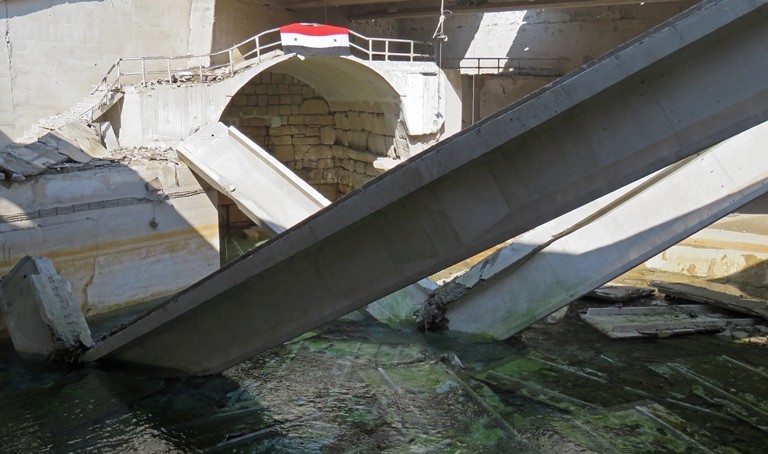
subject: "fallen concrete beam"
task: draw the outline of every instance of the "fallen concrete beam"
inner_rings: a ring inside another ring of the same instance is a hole
[[[768,123],[764,123],[667,169],[638,185],[606,200],[598,210],[577,210],[517,238],[515,244],[495,254],[452,282],[447,288],[461,287],[464,291],[452,301],[443,302],[450,330],[480,334],[499,339],[507,338],[680,241],[762,194],[768,191],[768,155],[764,152],[768,139]]]
[[[0,282],[0,306],[15,349],[22,357],[33,360],[46,360],[53,357],[66,361],[77,357],[82,350],[93,346],[89,328],[82,312],[71,291],[68,281],[57,273],[52,262],[46,258],[32,258],[27,256],[20,260]]]
[[[228,127],[221,123],[215,123],[205,127],[180,144],[178,151],[181,158],[199,175],[215,188],[233,200],[242,211],[253,221],[274,234],[279,233],[296,224],[330,203],[325,197],[289,170],[262,148],[232,127]]]
[[[201,129],[179,146],[179,155],[193,170],[215,188],[232,199],[249,219],[274,234],[279,233],[303,220],[330,203],[327,199],[257,144],[243,135],[234,127],[228,127],[220,122]],[[394,326],[402,326],[412,319],[412,314],[437,286],[426,278],[419,282],[384,297],[366,307],[364,311],[378,320]]]
[[[706,1],[591,64],[398,166],[169,300],[124,329],[103,340],[82,357],[83,362],[106,358],[202,374],[216,373],[483,250],[493,246],[768,119],[768,0]]]

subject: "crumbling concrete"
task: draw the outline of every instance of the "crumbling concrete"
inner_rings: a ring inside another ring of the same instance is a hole
[[[39,360],[54,358],[69,361],[78,356],[82,350],[92,347],[93,343],[89,329],[82,311],[73,295],[68,281],[62,276],[57,274],[53,264],[49,258],[33,258],[26,255],[0,282],[0,305],[16,351],[25,358]]]
[[[708,1],[631,42],[589,66],[419,155],[165,302],[162,306],[96,345],[81,358],[85,361],[107,358],[180,370],[193,374],[214,374],[461,260],[541,224],[768,119],[768,46],[768,0],[734,1]],[[732,71],[747,61],[749,71]]]

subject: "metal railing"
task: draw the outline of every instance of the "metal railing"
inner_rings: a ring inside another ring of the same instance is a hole
[[[564,75],[567,71],[568,58],[558,57],[542,57],[520,58],[496,57],[467,57],[463,58],[446,58],[442,60],[443,68],[448,69],[458,69],[464,74],[474,75],[493,74],[498,75],[502,74],[527,76],[558,77]]]
[[[91,93],[104,92],[93,107],[82,116],[93,122],[93,113],[110,103],[114,94],[118,92],[123,85],[134,84],[146,85],[150,81],[158,81],[173,83],[180,81],[189,82],[206,82],[228,77],[235,74],[241,64],[258,61],[268,53],[281,48],[279,28],[274,28],[260,33],[224,50],[203,55],[193,55],[169,57],[140,57],[120,58],[114,63]],[[351,54],[358,58],[371,61],[430,61],[434,59],[431,43],[401,39],[371,38],[349,30]]]
[[[349,44],[353,55],[362,59],[372,61],[378,60],[383,61],[434,61],[433,43],[411,40],[383,38],[371,38],[349,30],[350,43]],[[365,58],[361,57],[361,53]]]

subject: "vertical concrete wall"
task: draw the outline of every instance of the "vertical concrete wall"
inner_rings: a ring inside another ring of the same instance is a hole
[[[442,63],[446,68],[455,66],[459,59],[486,58],[500,58],[500,67],[509,69],[518,64],[534,67],[542,67],[551,73],[563,74],[578,67],[695,4],[693,0],[676,2],[581,8],[544,9],[521,11],[451,15],[446,16],[444,32],[448,39],[442,43]],[[463,123],[464,127],[495,112],[501,108],[552,81],[555,77],[513,77],[497,75],[479,75],[474,79],[465,71],[462,94],[464,108]],[[398,30],[403,37],[428,41],[434,31],[438,19],[430,18],[403,20]],[[495,66],[496,62],[486,61],[482,64]],[[463,65],[473,65],[475,61],[467,60]]]
[[[189,44],[192,0],[181,0],[170,3],[151,0],[72,1],[60,0],[1,0],[0,5],[0,92],[0,131],[11,139],[18,138],[38,120],[66,110],[84,98],[117,58],[129,56],[162,55],[184,55],[192,51]],[[207,33],[204,27],[195,33]],[[195,52],[201,48],[195,45]]]
[[[59,272],[71,282],[74,295],[87,312],[95,312],[174,293],[219,268],[218,237],[218,216],[215,204],[215,193],[206,194],[188,167],[166,161],[151,161],[129,166],[117,165],[92,170],[43,176],[0,188],[0,276],[5,275],[12,266],[25,255],[50,257]],[[153,181],[161,191],[149,191],[147,183]]]
[[[323,14],[316,11],[305,11],[298,13],[289,11],[279,6],[279,2],[273,2],[274,7],[262,4],[268,2],[256,2],[245,0],[216,0],[215,21],[213,29],[213,49],[216,50],[228,48],[263,31],[296,22],[323,22]]]

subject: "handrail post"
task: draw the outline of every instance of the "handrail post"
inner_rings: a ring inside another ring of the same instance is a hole
[[[117,81],[118,85],[122,86],[122,82],[121,61],[123,60],[119,59],[118,58],[117,65]]]
[[[367,38],[368,44],[368,57],[369,61],[372,61],[373,59],[373,49],[372,40],[371,38]]]
[[[257,55],[257,59],[260,59],[261,54],[260,37],[261,36],[257,35],[255,36],[255,40]]]
[[[200,82],[202,83],[204,82],[203,69],[203,55],[199,56],[199,60],[198,64],[199,66],[199,70]]]
[[[389,40],[385,40],[385,56],[384,61],[389,61]]]
[[[167,66],[168,82],[170,83],[172,82],[171,65],[170,58],[167,58],[166,60]]]
[[[415,47],[415,43],[416,42],[412,41],[410,43],[410,61],[413,62],[414,60]]]
[[[233,48],[230,48],[228,51],[229,61],[230,75],[234,75],[233,55]]]
[[[146,62],[144,58],[141,59],[142,77],[142,84],[145,85],[146,85]]]

